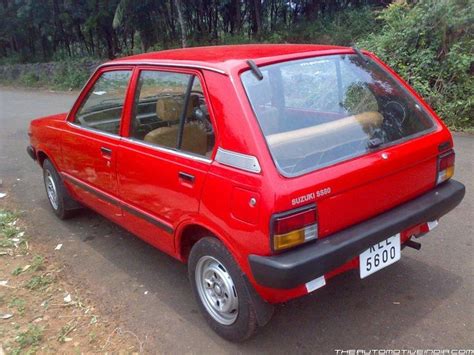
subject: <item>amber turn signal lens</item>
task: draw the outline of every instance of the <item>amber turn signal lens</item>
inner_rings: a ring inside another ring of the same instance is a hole
[[[277,234],[273,236],[274,251],[282,250],[296,246],[303,243],[317,238],[317,224],[313,224],[300,229],[296,230],[283,234]]]
[[[438,169],[437,184],[441,183],[451,178],[454,174],[455,154],[453,150],[450,151],[446,153],[441,156],[440,157],[438,163]]]
[[[274,243],[274,250],[281,250],[285,249],[301,244],[305,241],[305,236],[304,229],[300,229],[300,230],[293,231],[289,233],[278,235],[274,235],[273,241]]]

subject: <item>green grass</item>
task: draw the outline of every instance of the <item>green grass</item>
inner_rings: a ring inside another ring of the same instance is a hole
[[[10,308],[15,308],[18,313],[18,314],[22,316],[24,314],[26,307],[26,302],[24,299],[15,297],[10,302],[8,306]]]
[[[34,347],[39,345],[43,338],[43,334],[44,330],[43,328],[37,325],[30,325],[26,331],[22,332],[20,332],[16,338],[16,342],[20,345],[20,349],[23,349],[30,346]]]
[[[42,291],[46,289],[53,281],[52,277],[48,275],[34,275],[27,283],[26,281],[25,287],[30,290]]]

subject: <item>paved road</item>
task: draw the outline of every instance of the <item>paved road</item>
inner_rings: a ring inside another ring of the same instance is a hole
[[[456,177],[467,185],[468,192],[461,206],[442,220],[439,227],[422,241],[423,247],[421,252],[406,248],[400,262],[364,280],[360,280],[355,272],[342,275],[314,294],[279,307],[271,323],[254,338],[243,344],[231,344],[219,338],[208,328],[199,314],[188,285],[185,266],[168,257],[92,212],[86,211],[74,219],[64,222],[56,219],[50,210],[43,188],[40,169],[25,154],[28,121],[35,117],[69,110],[75,95],[23,90],[0,89],[0,177],[20,208],[24,210],[31,227],[29,232],[52,251],[56,243],[64,243],[61,251],[55,253],[67,264],[77,280],[99,299],[105,312],[116,315],[126,329],[134,332],[144,343],[146,351],[157,350],[168,353],[291,353],[334,353],[333,349],[452,348],[474,348],[474,250],[472,238],[474,227],[474,136],[455,135],[457,150]]]

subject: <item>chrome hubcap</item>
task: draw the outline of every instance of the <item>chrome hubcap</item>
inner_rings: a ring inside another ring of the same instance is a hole
[[[199,260],[196,267],[195,280],[199,296],[207,311],[216,321],[224,325],[231,325],[236,321],[238,314],[238,299],[236,289],[233,281],[230,275],[222,264],[215,258],[208,256],[202,256]]]
[[[58,209],[58,202],[57,191],[56,187],[55,182],[50,172],[51,171],[46,170],[45,177],[45,182],[48,198],[52,206],[55,210]]]

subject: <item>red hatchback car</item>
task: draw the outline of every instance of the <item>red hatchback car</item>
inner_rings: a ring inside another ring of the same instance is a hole
[[[245,45],[192,48],[143,54],[109,62],[99,67],[88,82],[70,112],[33,120],[29,132],[32,141],[27,153],[43,168],[47,196],[56,216],[65,218],[82,205],[88,206],[163,251],[188,264],[191,286],[202,313],[212,328],[223,337],[236,341],[245,339],[270,320],[274,304],[307,294],[325,285],[330,278],[349,269],[359,270],[361,279],[399,260],[403,246],[420,248],[413,238],[421,236],[436,226],[439,218],[457,206],[464,197],[465,187],[451,179],[454,171],[453,141],[450,132],[429,106],[399,77],[373,54],[346,47],[307,45]]]

